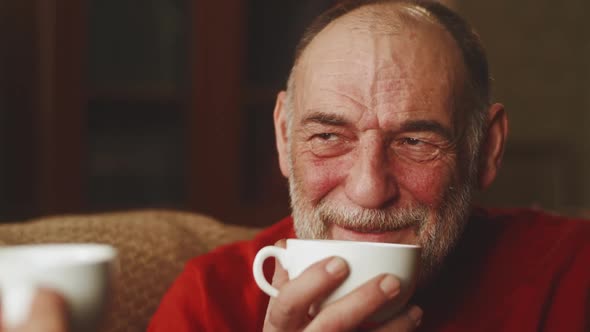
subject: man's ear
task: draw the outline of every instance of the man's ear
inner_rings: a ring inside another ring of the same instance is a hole
[[[480,155],[480,165],[478,181],[479,181],[479,188],[483,190],[488,188],[494,180],[499,170],[502,160],[508,132],[508,120],[503,104],[495,103],[488,110],[488,117],[487,121],[488,125],[486,138],[484,137]]]
[[[273,116],[274,120],[276,142],[279,160],[279,165],[282,173],[285,177],[289,176],[290,169],[288,159],[288,148],[287,117],[287,111],[285,108],[286,91],[280,91],[277,95]]]

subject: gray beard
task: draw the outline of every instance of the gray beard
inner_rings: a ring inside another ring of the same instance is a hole
[[[468,176],[466,181],[462,185],[450,186],[443,195],[442,205],[434,211],[428,205],[420,205],[403,208],[371,209],[355,208],[331,205],[325,200],[321,200],[315,203],[304,199],[297,181],[292,170],[289,180],[292,213],[295,231],[298,238],[311,239],[328,239],[329,224],[333,224],[350,229],[367,232],[380,232],[393,231],[408,227],[414,227],[417,231],[417,244],[422,246],[421,259],[421,270],[418,286],[423,286],[439,271],[445,259],[459,239],[468,220],[473,192],[473,176]]]

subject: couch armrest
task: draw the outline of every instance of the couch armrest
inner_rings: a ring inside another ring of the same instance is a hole
[[[119,272],[115,287],[116,291],[105,325],[104,331],[144,331],[161,298],[174,279],[182,270],[186,261],[223,244],[253,237],[257,229],[224,224],[212,218],[198,214],[161,210],[146,210],[140,211],[87,215],[56,216],[17,223],[0,224],[0,245],[9,245],[43,243],[105,243],[115,246],[119,251]]]

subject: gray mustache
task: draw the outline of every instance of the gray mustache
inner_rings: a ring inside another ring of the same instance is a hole
[[[384,209],[361,209],[330,206],[322,203],[317,207],[316,212],[319,220],[326,225],[333,224],[345,228],[367,233],[382,232],[393,231],[412,226],[417,226],[420,230],[427,220],[428,214],[427,208],[422,206],[403,209],[399,208],[383,210]]]

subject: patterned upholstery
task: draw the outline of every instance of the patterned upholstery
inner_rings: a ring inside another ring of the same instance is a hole
[[[119,269],[115,287],[115,294],[102,331],[144,331],[161,298],[174,279],[182,270],[185,262],[193,257],[206,252],[222,244],[250,238],[256,233],[256,229],[223,224],[207,216],[181,212],[154,210],[90,215],[57,216],[17,223],[0,224],[0,245],[8,245],[42,243],[104,243],[114,245],[119,251]]]

